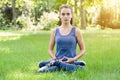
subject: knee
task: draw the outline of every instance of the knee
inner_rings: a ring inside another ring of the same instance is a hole
[[[38,64],[39,68],[43,67],[44,66],[50,62],[51,61],[43,61],[39,63]]]
[[[42,66],[46,66],[41,62],[39,62],[38,65],[39,68],[44,67]]]

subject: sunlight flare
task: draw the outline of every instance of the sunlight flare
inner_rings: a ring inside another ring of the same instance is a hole
[[[23,35],[21,34],[20,34],[9,32],[0,32],[0,41],[15,40],[17,39],[21,39],[19,38]]]

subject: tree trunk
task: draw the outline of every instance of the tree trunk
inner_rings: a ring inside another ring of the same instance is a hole
[[[75,4],[75,15],[77,15],[77,1],[79,0],[74,0]]]
[[[78,0],[74,0],[74,11],[75,13],[73,19],[74,23],[73,21],[74,25],[77,25],[77,23],[76,23],[74,18],[75,16],[75,19],[78,14],[77,8],[77,4]]]
[[[16,26],[16,13],[15,6],[16,2],[15,1],[17,0],[12,0],[12,8],[13,16],[13,20],[12,18],[14,25],[15,28]]]
[[[82,29],[86,29],[87,24],[86,21],[86,13],[84,9],[83,8],[83,4],[84,0],[80,0],[80,8],[81,20],[81,27]]]

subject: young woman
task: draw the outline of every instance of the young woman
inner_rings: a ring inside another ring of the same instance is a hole
[[[63,69],[61,70],[73,71],[77,70],[79,67],[80,69],[83,68],[85,66],[85,62],[81,61],[77,61],[85,52],[85,47],[82,35],[80,29],[73,26],[73,11],[71,7],[71,6],[66,5],[62,5],[59,9],[59,16],[60,20],[58,25],[59,25],[58,27],[53,30],[51,34],[49,46],[49,50],[48,51],[52,59],[48,61],[40,62],[39,65],[39,72],[53,71]],[[80,51],[77,55],[76,52],[76,47],[78,43]],[[56,45],[56,52],[55,54],[53,50],[55,45],[55,43]]]

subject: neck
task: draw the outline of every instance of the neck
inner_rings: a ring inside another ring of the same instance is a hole
[[[62,24],[61,27],[68,28],[72,26],[71,24]]]

